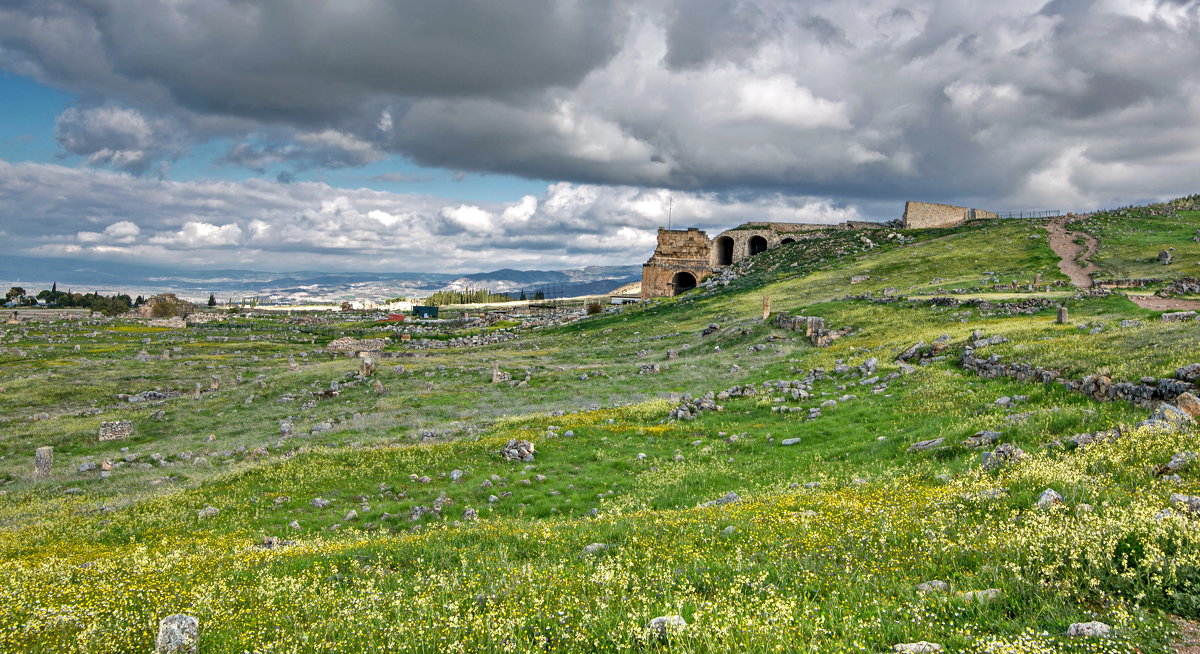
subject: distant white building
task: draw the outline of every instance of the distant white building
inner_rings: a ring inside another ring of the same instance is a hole
[[[414,306],[412,301],[403,300],[399,301],[394,301],[383,304],[380,308],[392,312],[411,312]]]

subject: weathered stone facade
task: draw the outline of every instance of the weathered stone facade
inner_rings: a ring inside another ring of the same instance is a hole
[[[643,267],[641,298],[669,297],[696,286],[713,272],[711,260],[712,244],[705,232],[694,228],[683,230],[672,230],[660,228],[658,232],[658,242],[655,252]]]
[[[958,226],[969,220],[998,218],[997,214],[989,211],[951,205],[910,201],[906,202],[903,223],[905,228],[936,228]]]
[[[842,229],[852,228],[849,224],[826,225],[794,223],[750,222],[721,233],[713,241],[711,260],[713,266],[722,266],[737,263],[746,258],[781,245],[818,236],[812,232],[833,228]]]
[[[876,226],[872,223],[845,223],[834,225],[791,223],[751,222],[721,233],[711,241],[705,232],[694,228],[683,230],[658,229],[658,248],[643,268],[641,298],[673,296],[696,286],[720,267],[734,264],[762,252],[788,243],[820,237],[823,229],[851,229],[863,226]]]

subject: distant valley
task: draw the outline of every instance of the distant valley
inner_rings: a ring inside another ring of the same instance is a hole
[[[441,273],[405,272],[392,273],[299,271],[282,273],[235,269],[183,270],[158,266],[72,259],[61,259],[8,256],[0,260],[0,286],[20,285],[33,292],[57,283],[61,290],[94,291],[105,293],[151,294],[170,291],[190,300],[205,300],[210,292],[222,300],[254,296],[266,302],[319,303],[354,299],[377,300],[395,297],[423,297],[440,290],[464,290],[470,288],[485,288],[497,292],[517,293],[543,290],[549,298],[607,293],[623,285],[640,279],[640,266],[596,266],[556,271],[507,269],[461,275]]]

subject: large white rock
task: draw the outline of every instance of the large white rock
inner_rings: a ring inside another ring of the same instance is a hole
[[[670,615],[668,616],[661,616],[654,618],[648,623],[647,628],[653,637],[663,638],[680,631],[688,625],[682,616],[676,615]]]
[[[1110,626],[1105,623],[1097,621],[1092,621],[1083,623],[1075,623],[1071,624],[1067,631],[1067,636],[1074,637],[1104,637],[1109,635],[1111,631]]]
[[[196,654],[198,650],[198,635],[199,623],[198,618],[184,614],[175,614],[160,620],[155,649],[156,654]]]

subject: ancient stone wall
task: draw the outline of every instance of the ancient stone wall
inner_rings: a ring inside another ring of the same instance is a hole
[[[678,259],[703,260],[707,258],[711,243],[705,232],[695,228],[690,228],[686,230],[671,230],[660,228],[658,232],[658,243],[655,253],[659,258]]]
[[[927,228],[948,227],[963,224],[967,219],[969,208],[943,204],[910,201],[905,204],[904,223],[905,228]]]
[[[984,210],[952,205],[911,201],[907,201],[903,218],[905,228],[913,229],[950,227],[960,225],[969,220],[978,219],[994,219],[999,217],[996,213]]]
[[[845,224],[827,225],[792,223],[750,222],[736,228],[723,232],[714,239],[711,254],[711,265],[716,267],[734,264],[746,258],[787,243],[818,237],[821,230],[848,228]]]
[[[120,421],[106,421],[100,423],[98,434],[98,439],[102,441],[119,440],[127,438],[133,434],[134,427],[132,421],[122,420]]]

